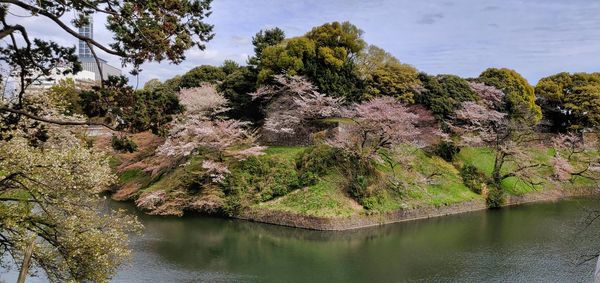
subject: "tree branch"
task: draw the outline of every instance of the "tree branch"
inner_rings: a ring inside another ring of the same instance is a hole
[[[115,55],[121,57],[126,57],[126,54],[116,51],[106,47],[98,42],[88,37],[81,35],[77,32],[68,26],[57,17],[51,13],[38,7],[30,5],[29,4],[14,0],[0,0],[0,3],[4,3],[13,4],[24,9],[32,12],[33,13],[42,15],[52,20],[65,31],[78,39],[82,40],[91,44],[112,55]]]
[[[114,131],[120,131],[113,127],[107,124],[103,123],[97,123],[89,121],[82,121],[84,122],[76,121],[70,121],[51,119],[37,116],[32,114],[25,111],[14,109],[7,107],[0,107],[0,112],[8,112],[17,114],[22,115],[34,120],[47,123],[60,125],[73,126],[80,126],[84,125],[93,126],[102,126]]]

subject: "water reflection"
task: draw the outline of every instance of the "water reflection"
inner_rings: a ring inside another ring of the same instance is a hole
[[[494,211],[480,212],[343,232],[318,232],[233,220],[200,217],[166,218],[140,216],[146,227],[145,235],[133,241],[135,256],[133,265],[119,273],[115,282],[256,282],[357,282],[450,281],[470,282],[493,281],[590,281],[594,263],[576,266],[572,263],[577,255],[594,247],[595,234],[600,230],[595,226],[580,234],[576,234],[585,206],[600,206],[596,201],[571,200],[555,203],[537,204]]]

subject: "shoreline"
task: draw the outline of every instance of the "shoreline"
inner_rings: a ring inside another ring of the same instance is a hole
[[[249,221],[311,230],[330,231],[341,231],[358,229],[415,220],[446,216],[488,209],[485,199],[480,199],[455,204],[440,206],[428,206],[411,209],[393,211],[384,213],[367,215],[363,214],[346,217],[322,217],[303,215],[289,212],[251,208],[247,209],[232,218]],[[519,196],[510,195],[506,197],[503,207],[520,205],[530,203],[553,201],[572,197],[583,196],[590,196],[599,194],[600,187],[594,188],[583,188],[563,190],[559,189],[535,192]]]

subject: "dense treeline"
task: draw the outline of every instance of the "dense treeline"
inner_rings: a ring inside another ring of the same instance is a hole
[[[147,92],[149,88],[174,91],[184,88],[198,87],[205,83],[212,83],[230,101],[228,117],[260,123],[264,117],[264,105],[252,100],[247,94],[253,92],[262,85],[274,84],[273,75],[304,76],[316,86],[320,92],[330,96],[343,98],[346,103],[359,102],[382,96],[391,96],[405,103],[422,105],[433,112],[439,120],[448,119],[462,102],[479,100],[472,84],[481,83],[499,90],[506,94],[496,109],[515,118],[528,118],[532,126],[543,120],[544,129],[556,132],[589,129],[598,126],[600,114],[600,74],[572,73],[562,73],[541,79],[535,87],[514,70],[503,68],[489,68],[475,78],[463,78],[453,75],[428,75],[407,64],[401,62],[395,57],[379,47],[367,44],[362,38],[362,30],[347,22],[342,23],[334,22],[315,27],[303,36],[286,39],[284,31],[278,28],[262,30],[253,37],[254,55],[249,58],[247,66],[241,66],[232,61],[226,61],[220,66],[202,65],[162,83],[152,79],[143,89]]]

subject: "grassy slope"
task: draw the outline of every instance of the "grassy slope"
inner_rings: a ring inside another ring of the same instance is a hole
[[[265,202],[253,205],[256,208],[283,211],[315,216],[346,216],[370,212],[382,212],[428,205],[439,206],[484,198],[465,187],[457,169],[464,164],[472,164],[488,175],[492,172],[493,154],[491,150],[483,148],[464,148],[455,158],[454,164],[449,163],[436,156],[431,157],[419,149],[411,149],[412,161],[412,169],[408,169],[403,161],[393,169],[386,165],[377,166],[378,176],[373,185],[382,188],[370,202],[370,209],[366,210],[345,192],[342,185],[345,176],[333,169],[327,175],[320,178],[317,184],[301,189],[296,190],[284,196]],[[179,166],[152,178],[140,169],[125,170],[119,174],[119,184],[135,182],[143,184],[142,191],[164,190],[168,192],[179,187],[182,183],[187,170],[200,169],[202,157],[198,156],[191,159],[186,166]],[[510,178],[503,183],[503,188],[508,194],[519,195],[557,186],[549,182],[542,186],[532,187],[516,178]],[[297,156],[303,152],[304,147],[289,147],[277,146],[266,149],[266,156],[278,157],[283,162],[294,163]],[[547,163],[554,154],[552,149],[540,148],[531,150],[532,157]],[[386,182],[392,177],[404,184],[400,189],[389,189]],[[552,174],[552,168],[545,167],[538,169],[542,177],[540,181],[548,180]],[[579,179],[573,184],[565,184],[564,188],[591,185],[589,180]],[[427,183],[419,182],[419,176],[432,176]],[[392,159],[399,160],[397,156]]]

